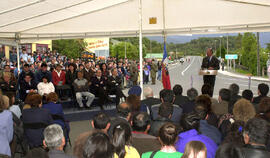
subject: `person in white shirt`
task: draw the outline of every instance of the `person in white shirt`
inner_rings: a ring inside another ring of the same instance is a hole
[[[47,96],[49,93],[54,92],[55,92],[55,88],[52,82],[48,82],[48,80],[46,76],[42,77],[42,82],[41,82],[37,85],[38,93],[43,96]]]

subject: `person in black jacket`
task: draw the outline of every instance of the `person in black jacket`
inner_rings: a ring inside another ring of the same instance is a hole
[[[22,84],[20,83],[24,82],[24,80],[26,75],[30,75],[31,79],[31,81],[36,79],[35,78],[34,73],[30,70],[29,65],[30,64],[24,64],[23,71],[19,74],[18,83],[18,84]]]
[[[104,77],[103,78],[101,70],[97,70],[96,75],[95,77],[92,77],[91,82],[91,88],[90,88],[92,93],[99,97],[99,104],[101,108],[102,109],[103,109],[103,105],[106,101],[110,101],[110,100],[106,91],[106,81]]]
[[[43,134],[43,130],[49,125],[53,123],[53,120],[49,110],[40,108],[42,107],[42,96],[38,94],[34,94],[29,97],[29,101],[31,105],[31,108],[29,109],[24,109],[22,112],[22,120],[24,125],[25,137],[27,141],[30,148],[31,149],[32,148],[41,147],[43,143],[42,143],[44,138]]]
[[[17,83],[15,81],[11,80],[11,78],[10,73],[3,73],[3,81],[0,82],[0,88],[2,91],[4,96],[5,95],[11,95],[15,96],[17,88]]]
[[[258,85],[258,94],[259,96],[253,98],[253,103],[255,104],[259,104],[262,98],[268,97],[267,96],[267,95],[269,91],[269,86],[267,84],[263,83],[262,83]]]
[[[243,154],[245,158],[269,158],[270,156],[270,151],[269,153],[266,149],[266,145],[267,141],[269,138],[269,126],[268,122],[262,119],[258,118],[252,118],[254,119],[250,119],[246,124],[244,128],[244,135],[243,133],[245,144],[246,144],[243,149]]]
[[[26,74],[23,81],[20,82],[20,86],[19,95],[21,100],[24,101],[26,97],[29,94],[27,93],[33,92],[37,93],[37,84],[36,84],[34,79],[33,81],[30,74]]]
[[[121,77],[118,76],[118,72],[116,68],[114,68],[110,71],[112,72],[112,76],[111,76],[108,78],[107,87],[109,94],[115,94],[116,96],[116,105],[118,105],[120,101],[120,98],[126,98],[121,89],[121,84],[122,82]]]
[[[166,103],[162,103],[159,107],[159,111],[158,114],[159,116],[151,123],[151,127],[149,133],[151,135],[158,137],[160,127],[167,123],[172,123],[171,119],[170,118],[172,117],[173,111],[173,105],[170,103],[164,102]]]
[[[214,70],[219,70],[220,68],[219,62],[220,62],[214,55],[213,57],[213,52],[212,48],[208,48],[207,51],[207,56],[203,58],[202,65],[201,64],[201,69]],[[216,76],[214,75],[205,75],[203,76],[204,84],[208,84],[212,86],[214,90]]]
[[[51,72],[47,70],[47,65],[45,62],[41,64],[41,70],[37,71],[35,77],[37,85],[39,82],[42,82],[42,78],[45,76],[48,80],[48,82],[51,82],[52,80],[52,76]]]
[[[175,99],[174,104],[179,105],[181,107],[186,103],[189,101],[189,100],[187,96],[183,96],[182,94],[183,90],[182,86],[178,84],[177,84],[173,87],[173,91],[175,95]]]
[[[74,81],[77,77],[76,65],[74,63],[70,63],[72,64],[69,64],[68,71],[66,73],[66,84],[70,86],[72,86],[72,85]]]

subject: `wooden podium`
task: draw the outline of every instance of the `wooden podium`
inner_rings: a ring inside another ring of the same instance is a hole
[[[217,75],[218,74],[218,70],[200,70],[199,73],[199,75]]]

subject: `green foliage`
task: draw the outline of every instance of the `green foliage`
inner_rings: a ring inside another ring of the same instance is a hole
[[[256,75],[257,71],[257,52],[256,54],[257,46],[257,41],[255,35],[252,33],[244,33],[243,37],[242,38],[242,44],[241,42],[242,47],[241,51],[242,57],[241,61],[243,66],[248,67],[249,71],[254,75]]]
[[[63,40],[53,40],[52,42],[53,50],[57,50],[60,53],[67,56],[67,57],[72,58],[76,58],[81,56],[81,52],[83,52],[85,50],[86,46],[86,44],[83,39],[65,39]]]
[[[127,58],[132,59],[138,59],[139,57],[139,48],[138,50],[136,46],[135,46],[129,42],[120,42],[120,43],[113,45],[111,49],[111,54],[109,55],[116,57],[118,52],[118,58],[125,58],[125,47],[126,45],[126,50]]]

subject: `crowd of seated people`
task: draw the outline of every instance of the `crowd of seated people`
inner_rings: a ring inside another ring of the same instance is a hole
[[[47,157],[66,157],[89,158],[97,157],[112,158],[160,158],[165,157],[172,158],[176,157],[191,158],[225,158],[229,157],[238,158],[265,158],[270,156],[270,99],[267,95],[269,87],[265,84],[262,87],[261,83],[258,87],[259,94],[264,93],[261,98],[259,104],[253,103],[253,95],[250,90],[244,90],[241,96],[237,93],[231,93],[231,86],[227,89],[223,88],[219,91],[218,103],[211,96],[211,86],[203,85],[201,94],[198,94],[197,90],[193,88],[187,90],[187,96],[183,96],[181,85],[177,85],[171,90],[161,90],[159,99],[154,97],[151,87],[146,87],[144,92],[146,97],[141,101],[140,96],[142,91],[139,86],[134,86],[129,89],[128,96],[125,102],[119,103],[116,108],[117,114],[112,117],[102,112],[96,114],[92,119],[90,124],[91,130],[78,135],[73,145],[73,155],[69,155],[65,153],[65,147],[70,143],[69,136],[70,127],[64,116],[62,106],[57,102],[58,96],[54,91],[46,95],[46,104],[43,104],[44,97],[36,91],[30,90],[25,98],[25,104],[21,110],[14,101],[15,96],[12,93],[7,96],[0,94],[0,106],[1,128],[0,143],[6,148],[1,148],[0,154],[10,158],[15,154],[17,149],[16,145],[26,146],[24,156],[29,157],[33,157],[37,154]],[[88,80],[83,78],[82,72],[77,72],[78,77],[74,80],[84,81],[78,85],[88,85]],[[230,108],[230,99],[233,94],[241,97],[232,97],[235,102]],[[27,74],[24,81],[28,81],[32,77]],[[18,132],[20,128],[22,137],[18,137]],[[42,77],[46,84],[48,81],[46,77]],[[178,103],[174,102],[178,96]],[[188,110],[184,111],[184,105]],[[237,87],[237,83],[232,86]]]
[[[133,67],[136,62],[125,60],[119,60],[118,65],[112,57],[105,62],[99,62],[68,59],[62,56],[51,53],[42,54],[38,53],[33,56],[29,56],[23,51],[21,58],[23,63],[21,70],[16,70],[16,65],[6,61],[0,74],[0,85],[1,89],[0,100],[0,156],[13,157],[20,150],[25,157],[46,157],[111,158],[160,158],[165,157],[172,158],[176,157],[191,158],[254,158],[263,158],[270,157],[270,129],[269,125],[270,119],[270,98],[268,97],[269,87],[264,83],[258,84],[258,92],[253,92],[245,89],[240,96],[240,89],[236,83],[219,90],[217,99],[213,98],[213,89],[208,85],[203,85],[200,93],[194,88],[188,89],[185,96],[181,85],[175,85],[172,90],[165,89],[160,91],[159,98],[155,98],[150,87],[144,89],[145,100],[140,99],[142,91],[137,84],[136,76],[129,71],[129,66]],[[78,135],[73,146],[73,156],[65,153],[65,148],[70,142],[69,138],[70,126],[64,115],[62,105],[57,101],[71,97],[75,98],[79,107],[91,107],[94,98],[98,97],[98,103],[102,110],[104,103],[112,101],[108,94],[116,94],[116,114],[112,117],[102,112],[95,115],[91,121],[91,130]],[[122,88],[131,85],[127,96],[123,95]],[[15,97],[23,101],[23,106],[18,106]],[[84,95],[87,100],[85,106],[83,100]],[[259,93],[255,98],[252,93]],[[132,78],[131,82],[126,79]]]

